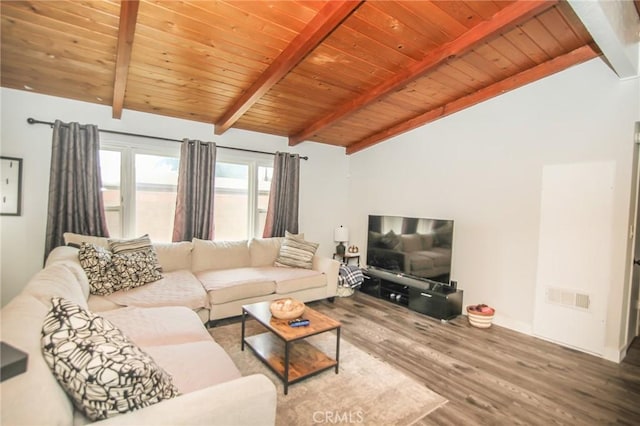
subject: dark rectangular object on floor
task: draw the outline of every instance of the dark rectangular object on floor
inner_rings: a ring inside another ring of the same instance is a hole
[[[0,382],[25,372],[27,368],[28,354],[3,342],[0,342],[1,377]]]

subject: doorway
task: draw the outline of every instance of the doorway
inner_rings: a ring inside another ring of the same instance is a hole
[[[640,238],[637,233],[640,228],[640,126],[640,122],[636,122],[634,136],[635,139],[633,157],[633,169],[635,173],[634,179],[632,183],[631,216],[633,227],[632,237],[629,242],[629,251],[632,255],[627,257],[630,262],[631,274],[631,281],[629,303],[629,311],[627,337],[627,342],[629,346],[634,338],[640,334]]]

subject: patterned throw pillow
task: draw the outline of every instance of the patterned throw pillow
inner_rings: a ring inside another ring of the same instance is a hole
[[[133,239],[126,240],[110,239],[108,240],[109,248],[113,254],[141,252],[147,253],[150,258],[152,258],[156,265],[157,271],[162,271],[162,268],[157,258],[156,252],[147,233],[143,236]]]
[[[157,267],[157,259],[154,253],[147,251],[138,251],[135,252],[112,254],[112,273],[119,282],[119,289],[124,290],[132,289],[163,278]]]
[[[79,260],[89,279],[90,293],[96,295],[108,295],[116,291],[132,289],[161,279],[162,275],[157,268],[157,258],[154,252],[147,250],[123,252],[115,254],[101,247],[92,244],[82,243],[79,253]]]
[[[90,293],[96,295],[108,295],[120,289],[120,280],[114,274],[115,270],[112,267],[112,255],[110,251],[102,247],[96,245],[83,242],[78,253],[79,261],[88,278],[90,289]]]
[[[58,381],[72,399],[76,408],[93,421],[105,419],[123,413],[142,408],[179,395],[178,389],[173,385],[171,376],[158,366],[152,358],[124,336],[122,332],[105,319],[92,313],[69,301],[61,298],[53,298],[51,309],[45,318],[42,330],[41,346],[44,358]]]
[[[287,232],[280,248],[279,254],[275,261],[274,265],[281,267],[288,267],[312,269],[312,260],[319,245],[319,244],[307,241],[302,238],[297,237],[293,234]]]

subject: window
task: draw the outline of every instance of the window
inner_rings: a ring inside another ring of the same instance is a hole
[[[102,193],[110,235],[115,238],[131,238],[148,233],[153,241],[171,241],[176,200],[180,145],[175,143],[129,144],[111,141],[101,143],[100,160],[103,189]],[[273,169],[271,159],[248,155],[226,156],[218,149],[214,203],[215,240],[239,240],[262,236],[265,221]]]
[[[115,143],[103,143],[100,152],[100,158],[103,189],[103,200],[106,212],[108,228],[111,236],[117,238],[129,238],[147,234],[155,241],[171,241],[175,208],[179,159],[179,145],[164,147],[148,147],[136,145],[123,145]]]
[[[239,240],[262,236],[266,217],[273,167],[268,165],[268,160],[244,159],[224,159],[219,154],[216,166],[216,172],[214,208],[215,240]]]

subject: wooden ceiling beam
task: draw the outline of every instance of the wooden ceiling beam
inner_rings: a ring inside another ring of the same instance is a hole
[[[538,1],[518,1],[499,11],[490,19],[480,23],[454,40],[435,49],[428,54],[420,61],[415,63],[384,82],[384,83],[361,95],[348,101],[336,108],[329,114],[317,120],[298,133],[289,137],[289,145],[294,146],[307,139],[333,123],[365,107],[389,93],[402,87],[446,62],[469,51],[502,32],[507,31],[526,20],[554,6],[558,1],[536,0]]]
[[[523,86],[599,56],[601,55],[598,49],[591,45],[585,45],[570,52],[545,62],[481,89],[469,95],[460,98],[377,133],[348,146],[345,151],[348,155],[365,149],[390,138],[414,129],[487,100]]]
[[[363,0],[357,1],[329,1],[271,64],[263,74],[236,100],[231,108],[225,112],[221,119],[215,125],[215,134],[220,135],[230,128],[246,111],[297,65],[346,19],[359,7]]]
[[[139,5],[139,0],[123,0],[121,4],[118,34],[115,73],[112,110],[113,118],[120,119],[122,114],[126,89],[129,67]]]

